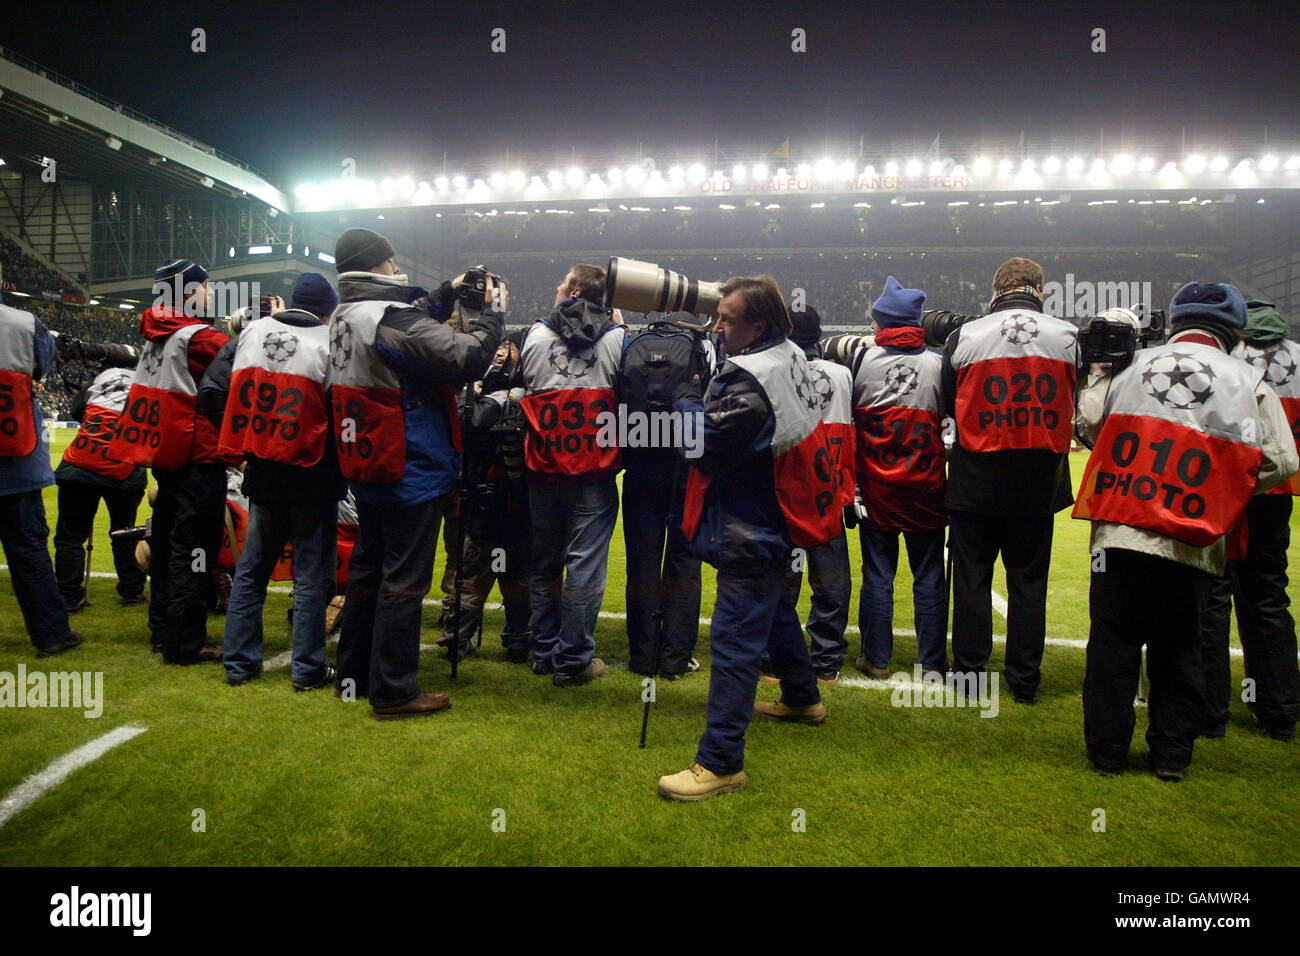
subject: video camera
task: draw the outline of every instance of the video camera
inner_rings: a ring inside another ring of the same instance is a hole
[[[607,270],[604,301],[605,309],[619,308],[636,312],[661,312],[665,314],[681,311],[697,314],[715,316],[722,295],[719,283],[695,280],[648,262],[619,257],[611,257]],[[699,326],[691,326],[691,330],[699,331]]]
[[[1130,365],[1136,350],[1164,342],[1167,330],[1167,316],[1165,310],[1151,310],[1143,304],[1131,309],[1113,309],[1094,317],[1079,331],[1078,338],[1081,356],[1085,365],[1108,364],[1115,374]]]

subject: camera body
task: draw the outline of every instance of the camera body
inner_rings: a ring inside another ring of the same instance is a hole
[[[453,288],[454,297],[460,301],[464,308],[482,312],[485,306],[487,295],[486,289],[489,278],[498,287],[503,285],[501,278],[488,270],[481,264],[466,270],[462,282]]]

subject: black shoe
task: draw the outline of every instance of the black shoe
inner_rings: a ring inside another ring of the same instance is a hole
[[[164,663],[180,666],[188,666],[205,663],[218,663],[223,661],[222,649],[212,644],[205,643],[193,657],[176,659],[168,657],[164,649],[163,654]]]
[[[226,681],[229,686],[241,686],[249,682],[262,676],[263,670],[263,665],[260,661],[254,671],[250,674],[237,676],[228,674]]]
[[[507,648],[507,661],[514,664],[523,664],[528,663],[530,652],[528,648]]]
[[[1090,768],[1100,776],[1109,778],[1119,776],[1123,769],[1123,766],[1110,766],[1093,763]]]
[[[545,662],[534,660],[532,664],[532,669],[534,674],[540,676],[554,675],[554,668],[549,662]]]
[[[1027,696],[1013,694],[1013,699],[1016,703],[1031,706],[1036,705],[1038,701],[1036,694]]]
[[[1259,729],[1269,737],[1273,739],[1285,742],[1290,741],[1295,738],[1295,729],[1294,725],[1287,727],[1265,725],[1256,718]]]
[[[292,685],[294,692],[303,692],[315,690],[331,685],[335,684],[337,677],[337,672],[334,666],[327,664],[320,679],[314,682],[304,684],[294,683]]]
[[[68,610],[68,614],[71,615],[78,613],[90,605],[90,603],[84,594],[80,596],[70,599],[65,596],[65,601]]]
[[[148,599],[146,593],[142,591],[138,594],[127,596],[121,598],[121,605],[125,607],[136,606],[147,603]]]
[[[83,637],[75,631],[70,631],[67,638],[63,641],[49,648],[38,648],[35,655],[38,658],[46,658],[59,655],[69,650],[75,649],[83,643]]]
[[[1207,726],[1201,731],[1200,736],[1209,739],[1218,739],[1226,736],[1226,722]]]

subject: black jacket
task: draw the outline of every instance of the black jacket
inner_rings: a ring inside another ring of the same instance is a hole
[[[1052,514],[1072,505],[1073,497],[1068,455],[1037,449],[990,452],[969,452],[958,443],[953,446],[949,460],[945,504],[949,510],[981,514]],[[949,335],[944,345],[941,387],[946,414],[954,416],[957,380],[951,357],[960,339],[960,326]],[[1012,293],[992,301],[989,313],[1019,308],[1041,311],[1042,303],[1028,294]]]
[[[251,501],[264,506],[290,505],[298,503],[316,504],[341,500],[346,496],[347,486],[338,465],[337,453],[332,436],[327,434],[324,453],[317,465],[302,467],[261,459],[248,454],[244,471],[243,492]],[[233,339],[223,346],[207,369],[199,386],[197,402],[201,411],[220,432],[228,397],[236,348],[239,340]],[[275,314],[274,319],[289,325],[306,328],[320,325],[320,319],[308,312],[291,309]]]

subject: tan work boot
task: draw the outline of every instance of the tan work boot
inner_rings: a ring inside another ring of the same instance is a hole
[[[825,721],[827,714],[824,704],[820,701],[814,704],[801,707],[788,707],[783,701],[779,700],[775,702],[756,702],[754,709],[755,714],[783,721],[820,725]]]
[[[693,763],[685,770],[673,775],[660,777],[658,784],[658,792],[661,797],[684,802],[694,802],[706,799],[716,794],[738,791],[745,786],[747,779],[743,770],[733,774],[719,776],[697,763]]]
[[[860,656],[856,659],[854,667],[865,674],[871,679],[876,680],[888,680],[891,675],[887,668],[878,668],[870,665],[865,656]]]

